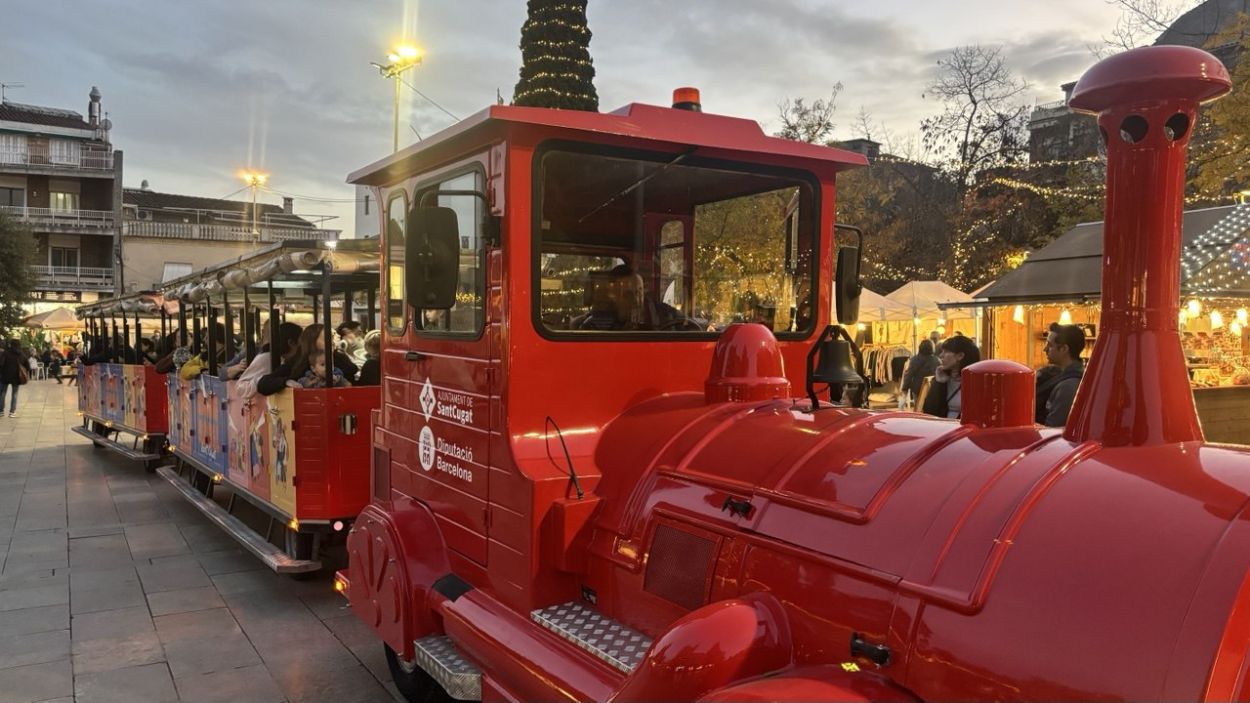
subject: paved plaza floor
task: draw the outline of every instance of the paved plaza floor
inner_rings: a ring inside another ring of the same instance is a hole
[[[327,573],[305,582],[275,575],[207,521],[161,478],[69,431],[77,419],[75,388],[37,380],[21,389],[18,418],[0,417],[0,703],[67,702],[87,703],[210,702],[252,703],[373,702],[399,700],[388,675],[381,642],[344,606]]]

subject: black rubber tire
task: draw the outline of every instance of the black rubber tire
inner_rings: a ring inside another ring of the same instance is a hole
[[[437,682],[415,663],[406,662],[388,645],[384,645],[387,663],[397,689],[410,703],[454,703],[455,699],[451,698]]]

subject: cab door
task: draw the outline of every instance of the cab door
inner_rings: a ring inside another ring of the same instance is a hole
[[[487,243],[482,230],[488,216],[483,198],[471,193],[485,193],[485,154],[418,178],[413,185],[410,208],[435,205],[456,211],[459,233],[458,292],[451,309],[421,309],[405,304],[402,335],[395,335],[395,320],[388,320],[395,344],[388,344],[383,395],[385,428],[397,430],[386,435],[390,452],[392,489],[424,501],[434,512],[450,550],[483,568],[487,561],[488,532],[487,515],[491,404],[498,392],[493,383],[491,337],[487,333]],[[388,276],[394,278],[398,271],[393,258],[402,257],[403,242],[388,242]],[[403,294],[392,279],[387,285],[389,295]],[[389,223],[388,235],[403,230]]]

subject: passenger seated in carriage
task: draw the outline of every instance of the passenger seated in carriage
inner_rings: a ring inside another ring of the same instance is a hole
[[[642,277],[627,264],[621,264],[607,272],[607,276],[594,279],[590,311],[572,321],[571,328],[577,330],[605,330],[626,331],[675,329],[692,322],[677,309],[661,301],[657,301],[646,295]]]

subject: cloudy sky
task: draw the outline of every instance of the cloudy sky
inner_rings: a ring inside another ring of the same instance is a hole
[[[219,197],[241,188],[236,172],[248,165],[271,172],[271,188],[296,195],[346,201],[354,197],[344,175],[389,153],[391,145],[391,86],[368,65],[406,33],[427,49],[428,57],[407,79],[450,112],[462,118],[494,102],[497,89],[507,100],[517,79],[519,29],[525,18],[525,0],[218,0],[194,3],[165,0],[41,0],[22,4],[22,11],[6,13],[0,52],[0,82],[26,84],[9,93],[9,100],[85,111],[90,86],[97,85],[114,126],[113,143],[125,151],[125,182],[131,188],[148,179],[152,190]],[[1013,71],[1031,84],[1034,97],[1043,102],[1059,99],[1058,84],[1078,77],[1094,60],[1088,48],[1113,28],[1119,11],[1100,0],[859,0],[590,0],[589,18],[601,109],[612,109],[632,101],[668,104],[672,88],[686,84],[701,87],[705,110],[757,119],[770,131],[777,129],[777,102],[786,97],[822,98],[841,81],[837,138],[859,137],[854,119],[861,107],[902,142],[915,133],[919,120],[938,109],[921,96],[938,59],[955,46],[975,43],[1001,45]],[[400,140],[403,144],[447,127],[454,119],[405,88]],[[321,202],[298,196],[297,213],[340,216],[326,225],[352,232],[351,202]]]

